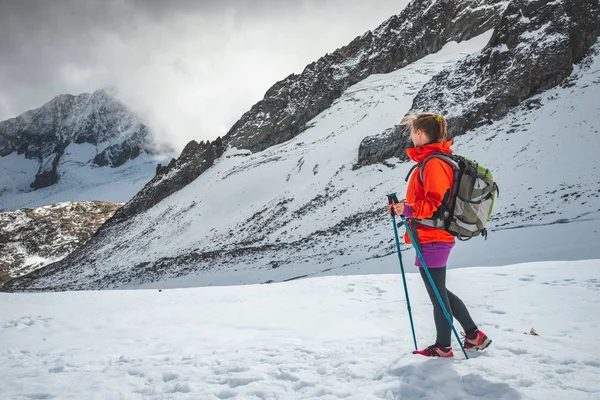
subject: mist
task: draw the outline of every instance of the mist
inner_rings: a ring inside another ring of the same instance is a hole
[[[245,111],[262,98],[267,88],[292,73],[300,73],[307,64],[348,43],[355,37],[375,28],[389,17],[400,12],[408,1],[374,0],[370,2],[333,0],[319,1],[201,1],[61,0],[57,1],[29,0],[14,1],[0,0],[0,121],[38,107],[62,93],[78,94],[108,87],[116,89],[119,98],[141,116],[151,128],[158,143],[167,143],[180,151],[189,140],[211,140],[226,133]]]

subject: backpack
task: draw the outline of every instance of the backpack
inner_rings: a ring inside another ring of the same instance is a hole
[[[420,183],[423,183],[423,172],[427,162],[433,158],[438,158],[449,164],[454,169],[454,179],[451,189],[444,197],[441,205],[431,218],[425,219],[413,219],[417,224],[445,230],[460,240],[467,240],[480,234],[487,239],[487,232],[485,225],[492,213],[495,198],[499,193],[499,189],[489,169],[473,160],[453,154],[439,153],[430,154],[423,162],[413,166],[406,177],[406,182],[416,167],[421,167],[419,174]]]

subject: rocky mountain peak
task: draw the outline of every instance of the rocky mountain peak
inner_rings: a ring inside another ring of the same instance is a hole
[[[149,144],[151,139],[148,129],[135,114],[116,98],[114,93],[108,90],[99,90],[89,94],[85,93],[75,96],[67,94],[59,95],[41,107],[24,113],[14,118],[0,122],[0,157],[14,153],[39,161],[39,168],[30,186],[35,190],[55,184],[60,177],[59,166],[61,158],[69,145],[86,143],[96,146],[97,150],[92,158],[87,161],[98,166],[106,166],[117,167],[145,152],[151,152]]]

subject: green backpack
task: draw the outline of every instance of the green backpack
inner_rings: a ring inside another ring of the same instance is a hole
[[[454,169],[454,180],[451,190],[446,193],[441,205],[431,218],[425,219],[413,219],[417,224],[445,230],[460,240],[467,240],[480,234],[487,239],[487,232],[485,225],[491,216],[496,195],[499,195],[499,189],[493,178],[490,170],[474,161],[458,155],[442,153],[433,153],[422,162],[412,167],[406,178],[406,182],[416,167],[421,167],[419,174],[420,183],[423,183],[423,173],[426,163],[433,158],[438,158],[449,164]]]

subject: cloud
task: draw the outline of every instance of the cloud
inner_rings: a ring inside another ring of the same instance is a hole
[[[90,92],[103,87],[115,87],[124,101],[145,118],[160,142],[168,142],[180,150],[190,139],[205,140],[224,135],[237,119],[265,94],[268,87],[292,73],[300,73],[305,65],[334,50],[401,11],[407,1],[377,0],[367,2],[352,0],[295,1],[256,0],[210,1],[60,0],[54,1],[34,0],[0,1],[0,120],[40,106],[58,94]]]

